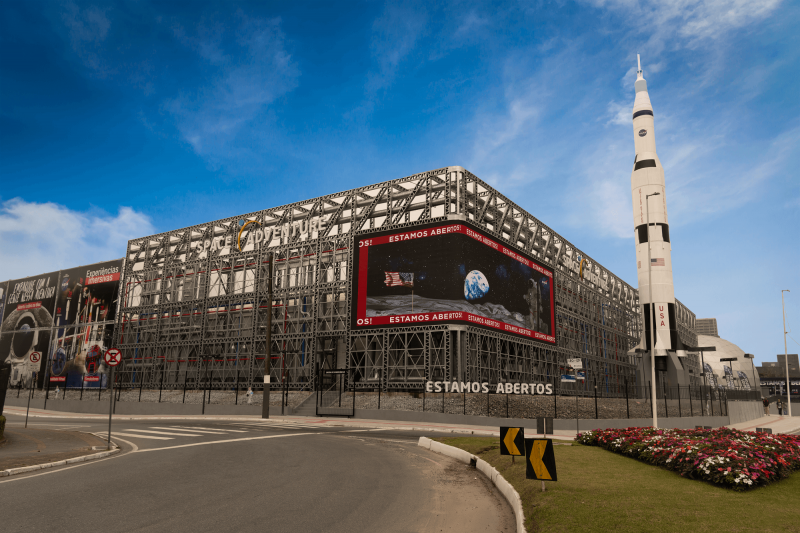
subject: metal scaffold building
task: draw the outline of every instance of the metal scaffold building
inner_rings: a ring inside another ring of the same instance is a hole
[[[641,338],[641,315],[637,291],[497,191],[461,167],[448,167],[318,198],[129,241],[124,268],[115,344],[123,351],[122,387],[205,388],[259,387],[264,383],[268,314],[272,312],[271,383],[285,383],[290,390],[317,390],[317,367],[347,369],[347,387],[355,390],[421,391],[427,380],[486,382],[548,382],[557,386],[570,358],[582,358],[586,389],[595,383],[609,394],[621,393],[624,381],[635,382],[636,358],[628,354]],[[693,346],[693,313],[678,303],[680,331]],[[484,264],[495,268],[488,277],[466,265],[476,258],[467,251],[487,249]],[[273,257],[273,298],[268,300],[269,257]],[[514,288],[512,281],[535,271],[526,287]],[[488,297],[501,298],[504,290],[510,303],[501,305]],[[450,296],[463,286],[461,301]],[[452,273],[453,283],[436,281]],[[494,281],[494,272],[509,282]]]

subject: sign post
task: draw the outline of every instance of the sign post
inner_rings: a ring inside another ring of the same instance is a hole
[[[545,480],[557,481],[556,465],[554,455],[554,449],[552,439],[524,439],[525,444],[526,462],[526,479],[542,480],[542,491],[545,491]]]
[[[110,395],[109,418],[107,449],[110,450],[110,439],[112,419],[114,391],[113,389],[114,385],[114,368],[119,365],[121,361],[121,353],[117,348],[112,348],[105,351],[104,360],[107,366],[111,367],[110,382]]]
[[[30,408],[30,403],[33,390],[33,386],[35,382],[36,376],[36,370],[32,374],[31,382],[30,386],[29,395],[26,413],[25,428],[27,428],[29,410]],[[31,352],[31,360],[33,360],[33,354],[38,354],[38,352]]]

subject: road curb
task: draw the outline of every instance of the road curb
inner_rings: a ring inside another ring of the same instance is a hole
[[[13,468],[0,471],[0,477],[4,477],[46,469],[64,465],[88,461],[91,460],[104,458],[120,452],[120,448],[115,448],[115,449],[108,451],[87,455],[72,458],[60,461],[24,467]]]
[[[524,516],[521,499],[516,490],[503,477],[496,469],[483,460],[461,449],[450,446],[421,436],[417,445],[432,451],[453,458],[457,460],[474,466],[490,479],[507,500],[515,514],[517,533],[527,533],[524,523]]]

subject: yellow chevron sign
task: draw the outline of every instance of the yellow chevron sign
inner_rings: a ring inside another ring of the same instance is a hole
[[[500,427],[501,455],[524,456],[524,429],[519,427]]]
[[[526,479],[531,479],[557,481],[556,465],[555,460],[552,439],[525,439],[526,461]]]

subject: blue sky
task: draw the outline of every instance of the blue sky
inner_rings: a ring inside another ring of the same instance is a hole
[[[655,112],[659,156],[665,168],[677,297],[700,317],[717,317],[721,335],[764,361],[783,351],[780,290],[787,289],[787,317],[792,336],[800,342],[800,238],[800,98],[800,7],[787,1],[697,0],[590,0],[574,2],[332,3],[204,2],[2,2],[0,15],[0,280],[123,256],[127,239],[262,209],[449,165],[462,165],[491,184],[634,286],[636,279],[630,185],[633,145],[631,121],[636,54],[640,52]],[[800,345],[789,339],[789,352],[800,352]]]

